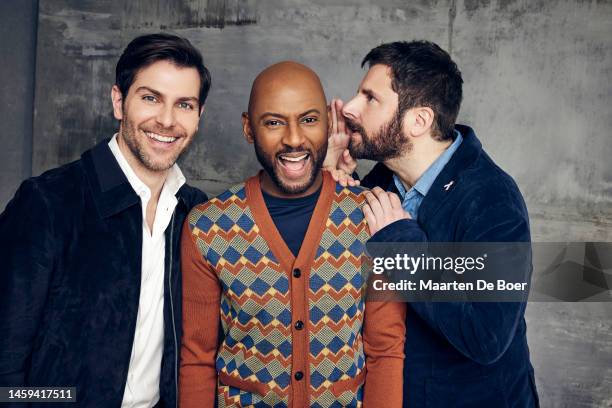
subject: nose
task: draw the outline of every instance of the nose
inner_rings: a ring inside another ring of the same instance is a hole
[[[356,96],[351,99],[351,100],[344,104],[343,108],[342,109],[342,115],[352,120],[357,121],[358,121],[360,116],[360,112],[358,108],[358,100],[357,96]]]
[[[283,144],[284,144],[293,148],[298,148],[304,144],[305,138],[303,133],[300,127],[296,121],[290,121],[282,140]]]
[[[167,128],[172,128],[175,123],[175,119],[173,106],[163,105],[158,114],[156,120],[162,127]]]

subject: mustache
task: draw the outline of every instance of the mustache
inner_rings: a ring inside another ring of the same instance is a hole
[[[363,135],[365,132],[364,128],[351,119],[345,117],[345,124],[348,130],[359,133]]]
[[[311,149],[302,146],[296,147],[285,146],[285,147],[275,153],[275,154],[278,158],[279,155],[291,153],[307,153],[311,155],[313,155]]]

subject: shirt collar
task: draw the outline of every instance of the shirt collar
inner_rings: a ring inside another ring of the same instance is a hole
[[[409,194],[415,191],[424,196],[428,193],[435,180],[444,167],[449,161],[463,140],[462,136],[456,129],[455,131],[456,137],[452,144],[434,161],[417,181],[411,189],[407,191],[400,179],[394,172],[393,177],[394,182],[402,198],[404,198]]]
[[[112,153],[131,186],[140,198],[150,199],[151,194],[150,190],[146,184],[140,180],[127,161],[120,149],[117,142],[117,134],[115,134],[108,143],[108,145]],[[162,191],[166,191],[174,195],[176,195],[178,191],[186,181],[186,180],[182,172],[176,163],[169,169]]]

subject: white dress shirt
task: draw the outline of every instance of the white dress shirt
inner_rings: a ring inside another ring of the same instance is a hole
[[[126,385],[121,407],[128,408],[153,407],[160,399],[159,387],[164,336],[164,320],[163,316],[164,298],[165,231],[171,220],[177,201],[175,195],[185,182],[185,178],[178,166],[174,164],[169,171],[159,198],[152,231],[148,227],[146,220],[146,209],[151,196],[151,191],[135,174],[120,150],[117,141],[117,134],[109,141],[109,147],[130,184],[141,200],[142,208],[142,228],[141,285],[137,320]]]

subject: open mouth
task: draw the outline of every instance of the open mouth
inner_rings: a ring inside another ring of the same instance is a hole
[[[301,152],[297,153],[294,152],[290,153],[281,154],[277,155],[277,159],[284,174],[289,178],[300,178],[306,174],[308,166],[311,161],[311,154],[307,152]]]
[[[178,138],[179,137],[170,136],[166,136],[151,132],[145,131],[144,130],[145,135],[149,138],[157,142],[169,144],[175,142]]]

